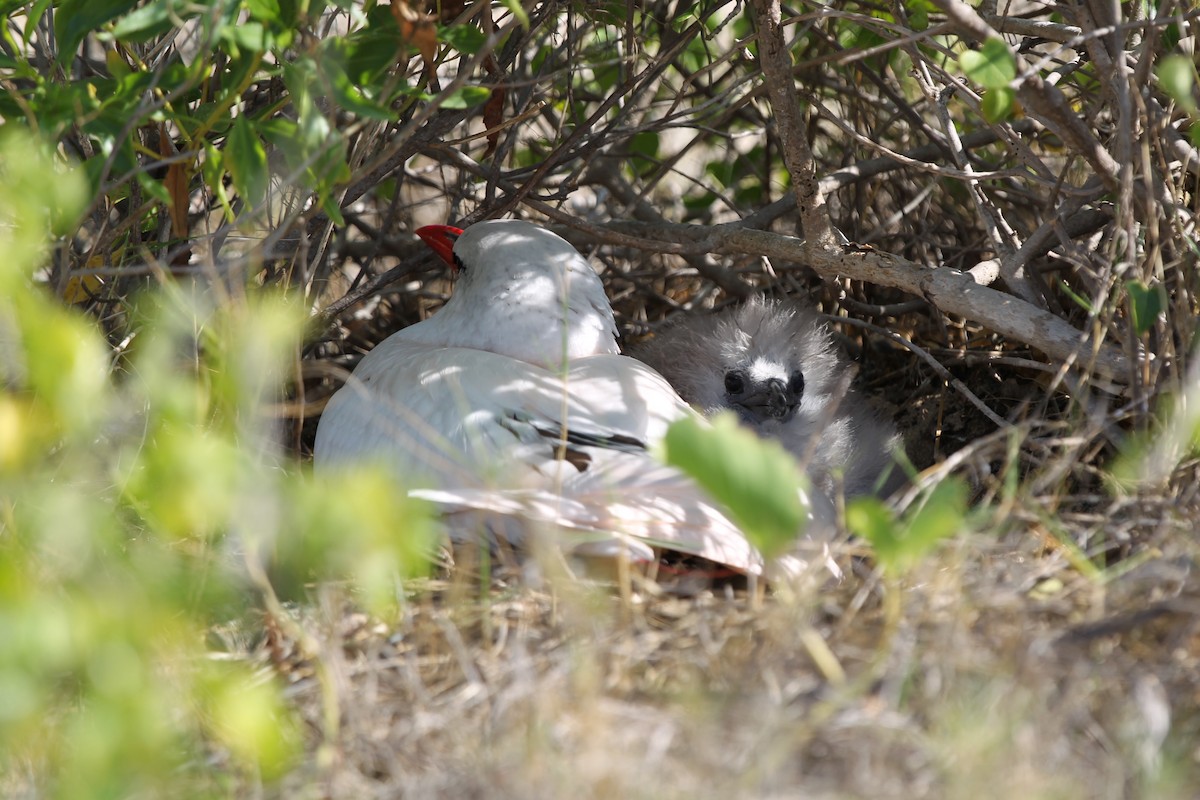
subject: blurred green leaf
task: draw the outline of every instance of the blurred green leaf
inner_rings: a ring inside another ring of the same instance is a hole
[[[239,116],[234,122],[229,134],[225,149],[226,162],[234,183],[250,208],[258,208],[265,202],[269,178],[266,152],[253,126],[245,117]]]
[[[203,427],[187,427],[177,424],[169,424],[152,433],[144,448],[138,467],[126,489],[133,504],[154,530],[172,538],[183,539],[205,539],[227,530],[234,512],[239,488],[248,477],[238,450],[233,444]]]
[[[471,24],[462,24],[441,28],[438,38],[460,52],[472,55],[477,54],[487,41],[487,36],[477,27]]]
[[[1015,104],[1015,93],[1012,89],[1006,87],[989,89],[982,96],[981,109],[987,121],[993,123],[1002,122],[1012,117]]]
[[[941,541],[959,532],[964,528],[968,494],[966,484],[956,478],[948,478],[938,483],[903,520],[897,520],[893,512],[879,500],[873,497],[857,498],[847,504],[846,521],[848,529],[870,543],[881,566],[892,574],[901,573],[926,556]]]
[[[137,5],[138,0],[64,0],[57,9],[54,19],[55,32],[58,42],[57,59],[60,65],[66,66],[73,58],[85,36],[133,8]]]
[[[376,102],[352,81],[344,66],[348,60],[349,49],[344,40],[330,39],[321,48],[323,68],[320,73],[321,77],[327,88],[327,94],[331,94],[341,107],[360,116],[381,121],[388,121],[394,117],[394,113],[388,108]]]
[[[915,31],[922,31],[928,28],[930,13],[937,11],[937,7],[929,0],[905,0],[905,8],[908,14],[910,27]]]
[[[779,555],[802,533],[807,524],[808,511],[801,494],[808,484],[795,462],[776,440],[763,440],[740,424],[732,413],[724,412],[711,419],[711,426],[691,417],[672,424],[664,440],[666,462],[684,471],[715,499],[728,509],[732,519],[766,558]]]
[[[1139,281],[1130,281],[1125,284],[1129,297],[1130,311],[1135,332],[1140,336],[1143,335],[1153,327],[1159,316],[1167,309],[1167,300],[1165,288],[1160,283],[1150,287]]]
[[[45,403],[60,429],[70,435],[87,435],[93,428],[103,411],[104,390],[107,386],[108,360],[105,346],[93,325],[45,298],[31,295],[18,299],[16,306],[23,348],[26,387]]]
[[[381,613],[393,611],[397,600],[397,580],[427,573],[439,534],[429,506],[397,490],[397,477],[377,465],[366,464],[338,474],[289,479],[284,485],[284,507],[288,516],[282,528],[288,535],[261,544],[269,550],[273,581],[283,596],[300,596],[304,585],[318,578],[353,579],[369,609]]]
[[[0,264],[0,290],[9,289],[17,282],[23,282],[39,263],[45,250],[48,235],[62,235],[72,230],[88,196],[88,189],[83,172],[56,157],[46,143],[18,125],[10,124],[0,131],[0,178],[9,202],[0,202],[0,251],[4,252]]]
[[[250,16],[254,19],[267,23],[281,23],[281,8],[278,0],[245,0],[246,8]]]
[[[283,703],[280,688],[275,681],[248,675],[242,670],[230,669],[214,662],[202,677],[201,692],[208,727],[242,764],[249,766],[269,780],[276,778],[299,756],[303,743],[301,730]]]
[[[642,131],[631,137],[628,144],[632,167],[639,174],[645,175],[658,167],[658,157],[660,142],[660,136],[655,132]]]
[[[135,10],[122,18],[115,24],[108,38],[134,42],[143,42],[167,30],[175,24],[175,20],[185,19],[196,16],[199,12],[198,8],[184,0],[157,0]]]
[[[1178,106],[1193,113],[1197,110],[1197,103],[1193,91],[1196,80],[1196,65],[1195,60],[1181,54],[1172,54],[1162,59],[1156,73],[1160,84]]]
[[[958,58],[964,74],[973,81],[988,89],[1006,89],[1016,76],[1016,64],[1004,40],[993,38],[984,43],[980,50],[963,52]]]
[[[1072,289],[1066,281],[1060,280],[1058,284],[1060,289],[1079,306],[1090,313],[1092,312],[1092,302],[1085,297]]]
[[[233,45],[235,51],[240,49],[253,53],[262,52],[268,50],[275,45],[274,37],[269,29],[260,22],[248,21],[240,24],[226,26],[223,30],[224,37]],[[235,56],[241,54],[235,52]]]
[[[476,86],[463,86],[446,96],[442,103],[442,107],[448,109],[467,109],[481,104],[487,101],[491,94],[490,89]]]
[[[528,14],[519,0],[501,0],[502,4],[518,19],[523,28],[528,29],[530,22]]]

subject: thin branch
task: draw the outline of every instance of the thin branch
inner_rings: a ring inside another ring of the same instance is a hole
[[[782,147],[783,160],[791,177],[807,240],[823,248],[835,249],[837,242],[816,176],[815,161],[805,135],[805,129],[800,116],[799,100],[792,76],[792,62],[782,31],[780,5],[778,0],[752,0],[758,32],[759,57]]]

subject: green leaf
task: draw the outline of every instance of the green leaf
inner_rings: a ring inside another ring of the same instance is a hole
[[[345,59],[345,67],[352,80],[361,85],[371,84],[378,80],[396,61],[400,38],[397,22],[387,6],[377,6],[367,11],[367,27],[356,31],[341,40],[340,49]]]
[[[235,186],[251,208],[256,208],[262,204],[266,196],[269,176],[266,151],[251,123],[244,117],[238,117],[231,128],[225,147],[226,162]]]
[[[904,545],[902,556],[907,559],[915,560],[925,555],[940,541],[959,532],[964,527],[968,496],[968,488],[965,482],[956,478],[948,478],[937,484],[930,493],[926,500],[908,520],[903,533]]]
[[[203,144],[205,156],[201,161],[201,173],[206,186],[214,193],[223,210],[226,221],[233,222],[234,216],[223,179],[225,169],[223,153],[206,140]]]
[[[922,31],[928,28],[929,24],[929,17],[930,13],[937,12],[937,7],[929,0],[906,0],[905,6],[909,19],[909,26],[915,31]]]
[[[277,23],[281,22],[281,9],[278,0],[246,0],[246,7],[250,17],[265,23]]]
[[[126,41],[143,42],[165,31],[173,25],[173,18],[185,18],[189,16],[195,16],[197,12],[187,13],[183,3],[178,0],[158,0],[136,10],[121,19],[114,27],[110,34],[111,38]]]
[[[4,189],[0,194],[0,276],[0,299],[19,285],[23,285],[29,274],[40,265],[47,233],[66,234],[73,230],[90,195],[83,170],[69,167],[57,157],[48,142],[36,137],[18,123],[9,123],[0,132],[0,176]],[[0,343],[8,330],[0,313]],[[0,345],[0,369],[4,362],[4,347]],[[0,375],[0,388],[5,383]]]
[[[871,543],[881,567],[892,573],[902,572],[925,556],[943,539],[955,534],[964,526],[968,487],[961,481],[950,477],[936,485],[921,504],[905,521],[897,521],[892,511],[876,498],[860,498],[851,502],[846,509],[846,521],[848,529]]]
[[[894,513],[880,500],[874,497],[861,497],[851,501],[846,505],[845,518],[847,529],[871,544],[881,562],[888,561],[893,558],[900,536],[899,527]]]
[[[327,90],[341,107],[360,116],[385,122],[391,120],[394,116],[390,109],[374,101],[357,85],[353,82],[345,67],[348,60],[349,50],[344,40],[330,39],[322,49],[321,69],[318,73]]]
[[[302,729],[291,708],[286,705],[276,682],[262,680],[245,670],[210,660],[204,666],[203,700],[205,713],[204,718],[212,733],[227,749],[234,758],[270,779],[277,778],[302,753]]]
[[[528,30],[530,22],[527,13],[519,0],[502,0],[502,4],[511,12],[515,15],[524,29]]]
[[[322,209],[333,223],[337,226],[345,225],[342,213],[335,197],[327,193],[321,196],[321,205]]]
[[[1016,78],[1016,67],[1014,59],[1006,43],[1002,39],[994,38],[988,40],[979,51],[965,51],[959,58],[960,66],[964,74],[973,81],[988,89],[997,89],[1006,88]]]
[[[314,88],[319,89],[319,68],[312,58],[300,58],[284,68],[284,80],[289,91],[298,122],[297,135],[293,137],[292,145],[303,161],[325,145],[333,134],[332,126],[322,113],[314,97]]]
[[[177,540],[202,540],[223,533],[231,522],[240,488],[246,480],[242,454],[229,440],[204,427],[168,424],[155,431],[140,459],[140,468],[132,472],[125,487],[126,497],[158,535]]]
[[[628,147],[631,165],[635,172],[642,175],[646,175],[658,167],[658,158],[660,143],[660,137],[656,132],[643,131],[636,134],[629,140]]]
[[[479,28],[469,24],[465,24],[444,28],[439,33],[439,40],[446,42],[459,52],[472,55],[477,54],[486,42],[487,37]]]
[[[446,97],[440,106],[445,109],[467,109],[483,103],[490,97],[491,91],[487,88],[475,86],[463,86]]]
[[[138,0],[65,0],[58,8],[54,18],[55,32],[58,40],[59,48],[57,59],[61,65],[65,66],[70,63],[84,38],[108,22],[120,16],[137,5]]]
[[[88,433],[103,411],[101,400],[107,381],[108,357],[107,349],[94,326],[87,320],[76,316],[38,296],[29,295],[17,303],[16,318],[22,334],[26,386],[39,397],[64,431]]]
[[[375,464],[360,464],[346,470],[314,477],[298,475],[284,483],[284,527],[290,534],[269,543],[272,548],[272,580],[284,596],[303,592],[304,584],[316,577],[342,579],[353,578],[369,607],[381,612],[394,605],[396,580],[428,572],[439,534],[429,505],[397,490],[396,475]]]
[[[1192,59],[1180,54],[1173,54],[1163,59],[1158,68],[1157,73],[1158,81],[1162,87],[1181,108],[1193,112],[1197,110],[1197,103],[1192,91],[1196,81],[1196,65]]]
[[[688,474],[707,492],[727,509],[731,518],[743,531],[752,544],[767,558],[780,554],[802,533],[807,524],[808,510],[800,492],[807,488],[807,481],[792,457],[774,440],[764,440],[740,424],[732,413],[724,412],[711,419],[711,426],[695,418],[680,420],[670,427],[664,440],[666,462]]]
[[[1076,304],[1089,313],[1093,313],[1093,307],[1091,301],[1082,295],[1076,292],[1068,285],[1066,281],[1059,280],[1059,288],[1073,300]]]
[[[1155,323],[1159,315],[1164,312],[1167,306],[1167,299],[1164,287],[1160,284],[1149,287],[1139,281],[1128,281],[1126,285],[1129,298],[1132,321],[1136,333],[1140,336],[1145,334]]]
[[[1009,87],[987,89],[982,98],[981,109],[985,118],[988,122],[995,123],[1009,119],[1012,115],[1015,104],[1015,92]]]
[[[273,37],[261,22],[246,22],[242,24],[229,26],[224,32],[229,41],[237,48],[243,49],[252,52],[261,52],[270,48],[273,44]]]

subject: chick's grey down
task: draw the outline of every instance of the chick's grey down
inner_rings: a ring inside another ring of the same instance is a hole
[[[903,446],[895,427],[875,414],[861,397],[849,389],[850,368],[839,356],[835,343],[814,312],[794,302],[760,298],[715,314],[683,318],[629,351],[668,379],[680,396],[708,416],[729,409],[761,436],[775,438],[805,466],[818,487],[831,494],[839,486],[849,496],[871,493],[888,494],[903,483],[903,474],[892,455]]]

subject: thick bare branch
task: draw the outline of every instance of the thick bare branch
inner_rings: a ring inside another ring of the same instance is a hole
[[[732,255],[752,255],[801,264],[827,276],[840,276],[895,288],[926,299],[941,311],[971,319],[1011,339],[1034,347],[1060,363],[1071,364],[1123,385],[1131,379],[1130,360],[1113,345],[1092,339],[1060,318],[1029,303],[976,282],[972,275],[954,269],[925,267],[896,256],[873,250],[827,250],[793,237],[731,225],[713,228],[685,225],[655,225],[651,231],[647,226],[627,224],[616,227],[644,238],[676,243],[705,243],[716,252]]]

